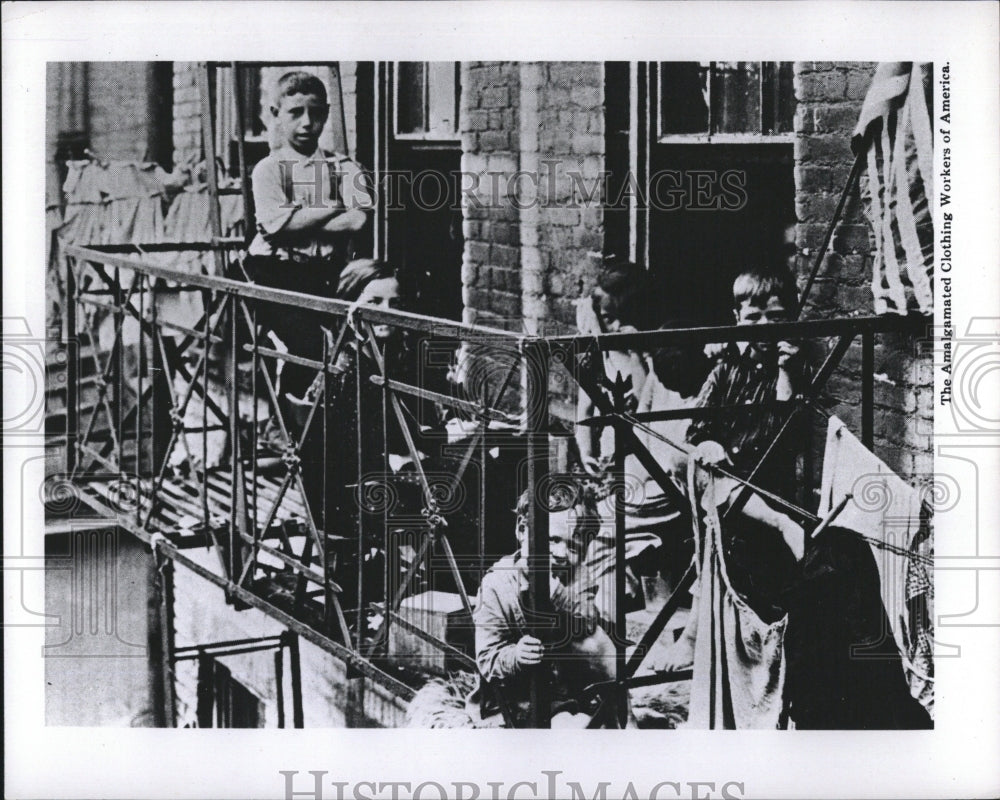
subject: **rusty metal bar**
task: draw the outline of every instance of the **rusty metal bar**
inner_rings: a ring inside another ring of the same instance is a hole
[[[333,589],[339,589],[335,583],[321,574],[312,570],[299,559],[267,544],[259,539],[255,539],[250,534],[242,535],[243,541],[249,544],[253,544],[256,549],[277,559],[307,580],[322,587],[327,582],[331,583]],[[239,581],[240,585],[244,584],[249,568],[249,562],[244,568],[244,572]]]
[[[378,375],[373,375],[368,379],[377,385],[385,385],[394,392],[405,394],[421,399],[441,404],[452,409],[465,411],[480,416],[486,416],[488,420],[498,421],[517,426],[521,422],[517,417],[505,413],[494,408],[466,400],[386,378]]]
[[[221,237],[223,238],[209,242],[192,242],[170,241],[135,243],[110,243],[90,244],[83,246],[89,249],[93,248],[96,252],[111,254],[131,254],[140,256],[146,253],[179,252],[189,251],[198,252],[205,252],[215,249],[235,249],[243,245],[242,241],[236,238]]]
[[[173,628],[174,596],[173,562],[166,558],[157,568],[159,595],[158,608],[161,640],[160,653],[163,672],[163,710],[164,722],[167,727],[176,727],[176,698],[174,660],[173,662],[175,640]]]
[[[124,467],[124,430],[122,408],[124,397],[124,312],[121,305],[123,299],[119,269],[114,271],[114,294],[116,305],[114,316],[115,320],[115,347],[112,358],[112,425],[115,432],[115,445],[117,449],[117,461],[120,470]]]
[[[365,605],[365,572],[364,565],[365,543],[365,531],[364,508],[358,501],[356,523],[356,567],[357,571],[356,612],[357,648],[362,649],[365,635],[367,615]],[[364,469],[364,461],[365,439],[363,419],[362,386],[362,354],[359,347],[355,354],[353,367],[355,383],[355,433],[357,449],[355,464],[359,491]],[[383,471],[384,477],[388,478],[388,436],[384,440],[385,467]]]
[[[140,325],[138,341],[138,367],[136,381],[135,429],[135,468],[137,499],[135,513],[136,524],[141,523],[141,504],[138,494],[142,490],[140,481],[143,474],[142,463],[143,437],[143,410],[144,402],[143,377],[147,366],[146,359],[143,327]],[[139,282],[139,315],[142,320],[145,316],[145,296],[144,281],[149,279],[145,276],[137,275]]]
[[[248,511],[246,499],[246,490],[240,434],[238,355],[237,341],[238,335],[238,317],[235,298],[224,311],[228,314],[229,328],[228,366],[229,394],[229,430],[228,428],[231,474],[231,492],[232,508],[230,516],[228,565],[230,576],[236,577],[244,575],[244,540],[248,527]],[[239,611],[240,606],[235,598],[230,599]],[[257,535],[256,521],[253,522],[254,535]]]
[[[201,434],[202,454],[200,482],[204,523],[207,528],[209,523],[207,479],[208,463],[207,433],[205,429],[208,424],[207,419],[208,403],[202,399],[202,430]],[[201,376],[203,390],[201,395],[206,399],[209,395],[208,367],[211,342],[207,341],[210,334],[209,326],[211,321],[210,314],[205,315],[205,334],[203,354],[201,358]],[[210,307],[210,295],[207,291],[202,293],[202,301],[206,309]],[[226,573],[230,579],[237,577],[232,573]],[[218,316],[221,322],[222,313]],[[194,381],[192,381],[192,390],[194,387]]]
[[[217,641],[209,643],[184,646],[175,648],[175,653],[180,654],[193,653],[201,651],[228,650],[226,649],[235,648],[247,645],[255,645],[262,644],[270,640],[274,640],[269,646],[280,646],[281,638],[280,634],[274,636],[254,637],[238,639]]]
[[[713,418],[716,414],[725,413],[733,414],[742,413],[752,413],[767,409],[790,409],[794,404],[803,402],[797,399],[792,400],[751,403],[740,405],[729,405],[705,407],[685,407],[666,410],[628,414],[629,420],[644,423],[684,419],[697,420]],[[614,424],[617,415],[597,415],[586,419],[578,420],[576,424],[594,427],[603,427],[610,424]]]
[[[153,373],[151,377],[151,432],[150,439],[151,463],[150,476],[155,477],[161,466],[156,462],[157,450],[157,438],[159,403],[158,399],[157,380],[162,373],[168,385],[171,379],[166,373],[166,365],[159,359],[159,349],[156,344],[160,333],[157,327],[158,317],[156,285],[156,278],[149,278],[151,297],[149,345]],[[155,507],[157,501],[155,480],[151,485],[150,508]],[[142,528],[141,517],[137,516],[136,524]],[[168,460],[170,454],[164,454],[164,461]]]
[[[828,225],[812,269],[802,292],[796,316],[801,315],[832,239],[834,231],[841,216],[848,197],[859,177],[866,158],[867,148],[860,148],[856,155],[846,183],[843,189],[832,217]]]

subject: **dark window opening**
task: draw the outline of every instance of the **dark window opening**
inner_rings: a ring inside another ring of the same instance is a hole
[[[173,167],[173,62],[154,62],[150,67],[149,130],[149,138],[147,152],[147,158],[163,167],[168,173]]]
[[[199,728],[256,728],[263,727],[263,704],[261,700],[232,676],[230,669],[218,661],[207,655],[199,659],[197,716]]]

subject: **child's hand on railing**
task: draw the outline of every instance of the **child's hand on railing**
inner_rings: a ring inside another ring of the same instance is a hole
[[[801,348],[798,342],[779,341],[777,345],[778,355],[778,364],[779,368],[785,368],[799,353]]]
[[[696,446],[690,457],[696,462],[708,466],[713,466],[725,464],[732,465],[724,448],[720,443],[711,440],[702,442]]]
[[[518,665],[523,666],[538,665],[542,660],[543,648],[542,642],[534,636],[526,635],[519,640],[515,646],[515,659]]]
[[[709,343],[704,346],[703,351],[706,358],[714,360],[722,355],[728,347],[728,344],[724,342],[720,342],[716,343]]]

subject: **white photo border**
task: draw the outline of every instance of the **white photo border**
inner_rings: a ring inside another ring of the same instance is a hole
[[[1000,291],[998,237],[998,27],[995,5],[986,3],[688,3],[614,2],[556,3],[31,3],[3,5],[3,240],[5,337],[20,318],[31,332],[44,331],[44,91],[46,61],[285,59],[427,60],[501,58],[515,60],[835,59],[852,61],[923,60],[949,64],[952,75],[955,297],[956,335],[965,335],[975,319],[995,345]],[[537,781],[539,794],[521,787],[514,797],[544,797],[545,771],[560,770],[559,782],[578,781],[590,797],[603,780],[611,798],[631,781],[642,798],[659,782],[677,782],[660,797],[721,797],[724,783],[736,797],[987,797],[1000,795],[996,755],[1000,750],[1000,616],[1000,551],[997,494],[991,494],[978,507],[980,538],[977,554],[948,553],[949,529],[963,520],[937,521],[938,559],[955,559],[937,573],[937,614],[969,619],[939,630],[942,639],[962,647],[961,658],[942,658],[937,665],[935,730],[926,732],[802,732],[588,731],[581,732],[284,730],[252,731],[44,728],[43,628],[5,628],[6,795],[12,797],[286,798],[285,771],[297,771],[293,790],[312,797],[310,770],[325,771],[322,797],[337,798],[336,781],[348,782],[344,798],[363,781],[477,782],[490,798],[486,781],[503,782],[502,798],[517,781]],[[20,579],[42,535],[42,509],[21,503],[23,485],[43,482],[39,442],[4,440],[5,607],[44,608],[40,580]],[[944,446],[968,447],[985,486],[1000,486],[996,438],[959,439],[951,416],[935,408],[936,453]],[[4,368],[5,405],[19,402],[30,391]],[[996,391],[996,368],[984,389]]]

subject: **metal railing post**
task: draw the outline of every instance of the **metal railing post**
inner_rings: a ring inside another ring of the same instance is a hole
[[[143,411],[144,373],[147,367],[144,339],[145,305],[145,296],[147,277],[141,274],[137,274],[139,297],[139,318],[137,359],[138,363],[136,380],[135,453],[136,498],[135,519],[137,525],[141,524],[142,505],[141,500],[143,470],[142,465],[143,441]]]
[[[118,443],[117,466],[119,471],[124,475],[125,460],[124,429],[122,407],[124,399],[124,312],[123,305],[124,301],[121,284],[120,270],[116,267],[114,274],[113,295],[114,299],[115,341],[115,349],[112,356],[112,406],[114,418],[111,422],[114,426]]]
[[[67,352],[68,356],[67,365],[65,433],[66,439],[66,471],[70,476],[75,473],[77,462],[77,431],[79,424],[79,360],[82,356],[82,348],[79,343],[77,329],[77,309],[75,259],[65,256],[66,272],[65,276],[66,298],[65,311]],[[77,347],[72,347],[73,340],[77,340]]]
[[[284,672],[283,656],[284,650],[284,644],[283,641],[275,651],[274,656],[275,684],[275,696],[277,711],[277,728],[281,729],[285,728]]]
[[[298,635],[291,631],[286,631],[285,635],[287,644],[289,648],[289,669],[291,674],[293,717],[293,728],[300,729],[304,727],[304,721],[299,640]]]
[[[239,434],[239,394],[237,297],[231,296],[226,311],[229,316],[229,345],[228,350],[229,378],[229,429],[232,497],[229,532],[229,573],[232,580],[239,581],[244,571],[244,551],[248,517],[245,478]],[[235,596],[230,600],[237,609],[247,608]],[[250,558],[257,557],[254,552]]]
[[[163,361],[158,328],[158,315],[156,289],[157,278],[149,276],[150,298],[150,329],[151,366],[152,372],[150,380],[152,388],[151,405],[151,433],[150,440],[151,458],[149,511],[150,515],[157,504],[157,477],[161,467],[157,445],[157,433],[160,411],[158,398],[160,381],[169,382],[171,378],[167,372],[167,365]],[[164,460],[170,457],[168,452],[163,455]],[[147,516],[147,525],[151,519]],[[144,527],[140,520],[139,527]]]
[[[613,478],[616,489],[614,498],[615,526],[615,615],[613,642],[615,649],[615,678],[619,683],[626,678],[626,599],[625,498],[625,459],[628,452],[622,426],[628,424],[620,421],[615,426],[614,474]],[[624,728],[627,721],[627,689],[620,683],[615,696],[615,712],[619,728]],[[614,404],[617,412],[624,413],[625,409],[624,387],[620,383],[615,386]]]
[[[549,469],[548,436],[548,380],[549,376],[548,347],[544,340],[533,338],[524,342],[523,349],[526,374],[526,422],[528,514],[528,614],[532,635],[546,643],[551,637],[545,623],[551,619],[549,544],[549,522],[546,501],[544,504],[539,489],[547,484]],[[529,726],[535,728],[550,728],[551,714],[548,680],[548,659],[543,659],[542,664],[535,668],[531,677]]]

